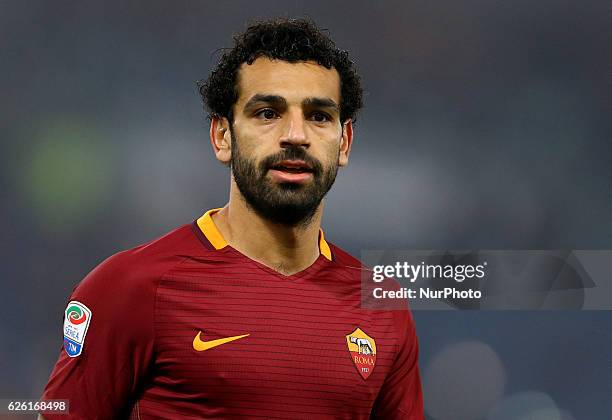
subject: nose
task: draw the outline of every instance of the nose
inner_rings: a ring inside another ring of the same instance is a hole
[[[285,148],[292,146],[301,146],[307,148],[309,147],[310,143],[306,135],[305,120],[301,110],[291,110],[287,115],[286,122],[283,128],[283,132],[280,138],[280,147]]]

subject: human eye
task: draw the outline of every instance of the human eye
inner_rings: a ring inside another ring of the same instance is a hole
[[[278,117],[278,113],[272,109],[268,108],[265,108],[260,110],[255,113],[255,117],[261,119],[266,120],[270,120],[274,119]]]
[[[330,115],[324,112],[320,111],[315,111],[310,115],[310,119],[315,122],[319,123],[323,123],[331,121],[332,119]]]

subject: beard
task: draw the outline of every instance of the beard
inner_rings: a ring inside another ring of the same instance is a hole
[[[308,226],[320,203],[335,181],[338,169],[338,156],[326,167],[318,160],[308,155],[302,146],[292,145],[272,155],[268,156],[258,163],[241,154],[237,139],[232,130],[231,159],[231,168],[234,179],[238,188],[245,200],[247,205],[261,217],[277,224],[293,227],[300,226]],[[312,177],[311,182],[305,184],[291,183],[274,183],[267,176],[269,170],[284,160],[301,160],[307,163],[311,169]]]

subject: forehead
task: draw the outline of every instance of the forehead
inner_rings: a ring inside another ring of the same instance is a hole
[[[328,69],[312,61],[292,63],[280,60],[272,60],[266,57],[259,57],[252,64],[242,63],[238,73],[238,79],[239,97],[236,105],[239,107],[255,94],[270,94],[282,96],[289,102],[300,102],[305,98],[319,97],[333,99],[338,105],[340,101],[340,80],[338,72],[334,68]]]

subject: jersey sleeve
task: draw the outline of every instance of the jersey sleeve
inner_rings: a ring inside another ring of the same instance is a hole
[[[90,273],[75,289],[71,295],[64,316],[64,344],[41,399],[67,399],[69,406],[69,415],[43,414],[46,419],[94,419],[118,418],[126,415],[138,389],[150,366],[154,349],[153,312],[156,286],[154,280],[148,280],[145,269],[134,266],[128,254],[122,253],[109,258]]]
[[[424,420],[424,413],[422,389],[418,364],[418,341],[414,321],[411,314],[408,310],[394,311],[399,340],[400,347],[392,368],[383,385],[373,407],[371,419],[380,419]]]

